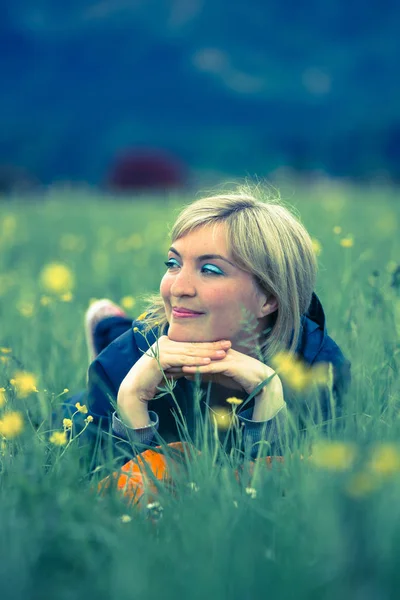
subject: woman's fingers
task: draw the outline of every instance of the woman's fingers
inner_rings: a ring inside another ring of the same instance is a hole
[[[211,363],[210,363],[206,365],[183,365],[182,368],[182,372],[189,373],[194,373],[198,370],[201,373],[212,373],[213,371],[213,367]]]
[[[222,350],[216,350],[209,356],[188,356],[184,354],[181,354],[177,356],[165,356],[163,361],[167,366],[166,370],[175,369],[181,369],[183,365],[196,367],[197,366],[202,366],[210,364],[213,361],[217,361],[221,360],[226,357],[226,352]]]
[[[200,347],[193,347],[189,346],[188,348],[183,347],[181,348],[177,348],[177,352],[180,355],[184,354],[186,356],[194,358],[203,357],[223,357],[226,353],[229,348],[224,349],[220,346]]]
[[[161,336],[158,341],[158,344],[154,344],[151,349],[162,370],[167,371],[172,368],[180,368],[184,365],[189,366],[204,366],[209,364],[213,361],[218,361],[226,357],[227,352],[231,347],[231,342],[228,340],[222,340],[214,342],[176,342],[170,339],[166,336]]]
[[[190,359],[186,359],[185,357],[180,357],[179,361],[182,364],[176,365],[172,365],[165,369],[165,373],[171,373],[173,374],[182,372],[182,368],[185,367],[190,368],[194,371],[198,368],[203,367],[207,367],[213,362],[218,362],[226,356],[225,352],[221,353],[214,356],[212,360],[199,357],[190,357]]]

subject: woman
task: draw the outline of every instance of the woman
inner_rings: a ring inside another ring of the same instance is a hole
[[[252,401],[237,410],[245,448],[254,458],[260,441],[268,442],[271,454],[280,454],[279,432],[284,430],[288,417],[288,406],[298,417],[298,427],[303,425],[305,416],[293,400],[292,393],[273,368],[274,358],[282,349],[308,364],[331,363],[333,368],[333,390],[321,389],[316,413],[325,421],[331,417],[332,396],[338,411],[350,378],[350,365],[335,342],[327,334],[324,312],[314,290],[317,267],[311,239],[304,227],[279,200],[257,198],[258,189],[240,188],[235,192],[208,197],[195,201],[182,210],[173,227],[165,274],[161,281],[159,295],[151,297],[146,317],[132,322],[119,308],[108,301],[101,301],[90,308],[87,315],[89,343],[93,353],[88,375],[88,396],[73,397],[68,405],[85,401],[94,420],[85,433],[94,438],[98,432],[112,431],[117,447],[121,440],[154,446],[161,438],[167,442],[179,441],[181,431],[176,416],[183,417],[190,435],[195,430],[198,414],[194,408],[193,392],[196,373],[200,374],[202,391],[212,388],[209,397],[201,402],[201,411],[216,413],[234,395],[236,404],[252,395]],[[172,394],[159,391],[169,380],[177,381]],[[121,442],[125,453],[129,444]],[[268,384],[257,388],[268,379]]]

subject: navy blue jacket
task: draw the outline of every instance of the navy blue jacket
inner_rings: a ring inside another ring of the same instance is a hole
[[[131,368],[135,363],[156,339],[151,332],[146,334],[147,341],[141,332],[144,326],[142,321],[133,321],[132,326],[104,349],[89,366],[87,395],[76,396],[69,401],[70,405],[78,399],[87,404],[94,421],[87,432],[93,435],[99,429],[111,432],[111,422],[116,403],[118,391],[121,383]],[[321,362],[330,362],[333,366],[334,381],[333,386],[333,394],[336,401],[336,414],[340,414],[344,395],[350,383],[350,363],[344,356],[337,344],[328,336],[323,308],[317,296],[313,294],[312,301],[306,314],[301,317],[301,333],[296,352],[303,361],[311,365]],[[158,415],[159,421],[158,433],[167,442],[175,441],[180,439],[172,410],[177,408],[171,395],[167,394],[150,402],[150,409]],[[185,416],[189,430],[194,427],[193,400],[193,383],[183,378],[176,382],[174,393],[182,412]],[[283,380],[284,397],[290,411],[297,421],[297,425],[301,429],[310,415],[309,405],[303,404],[292,390],[288,389]],[[322,387],[319,399],[319,411],[312,410],[315,419],[318,412],[323,421],[331,417],[330,399],[326,389]],[[254,404],[253,399],[246,407],[247,424]],[[134,332],[134,327],[140,331]]]

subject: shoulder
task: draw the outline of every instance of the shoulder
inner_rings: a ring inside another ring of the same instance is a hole
[[[325,335],[323,342],[315,358],[314,362],[329,362],[338,363],[343,362],[347,360],[338,344],[328,335]]]
[[[297,350],[297,354],[307,363],[310,365],[323,362],[330,363],[333,365],[335,379],[341,379],[348,382],[350,381],[350,373],[351,363],[344,355],[339,345],[328,335],[325,321],[320,323],[314,321],[305,315],[302,320],[302,331]]]
[[[344,392],[348,389],[351,379],[351,362],[344,354],[338,344],[328,335],[325,323],[320,325],[308,318],[303,318],[301,339],[298,346],[297,353],[304,361],[310,365],[321,363],[332,363],[334,383],[334,390],[340,393]]]
[[[100,374],[108,379],[115,390],[118,390],[120,384],[132,367],[156,340],[154,334],[145,334],[143,322],[138,321],[133,321],[131,328],[108,345],[96,358],[91,364],[89,368],[89,374],[94,373]]]

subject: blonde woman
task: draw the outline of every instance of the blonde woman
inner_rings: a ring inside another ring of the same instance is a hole
[[[254,458],[259,441],[268,441],[271,454],[280,454],[279,435],[287,423],[290,391],[273,368],[274,358],[282,349],[309,365],[331,363],[333,370],[333,396],[338,411],[350,378],[350,365],[335,342],[328,336],[323,309],[314,291],[317,267],[310,236],[296,217],[276,198],[264,198],[259,188],[242,187],[231,193],[224,193],[196,200],[181,211],[171,231],[171,245],[166,258],[166,271],[161,281],[159,294],[150,298],[146,317],[133,321],[109,300],[98,301],[88,310],[86,322],[92,361],[88,372],[88,391],[69,400],[70,408],[78,400],[87,404],[94,421],[84,434],[95,437],[99,430],[111,431],[116,438],[154,446],[161,438],[169,443],[181,439],[175,414],[182,414],[191,433],[197,424],[193,398],[194,379],[197,372],[201,379],[201,389],[209,392],[207,402],[202,398],[202,411],[217,414],[231,396],[244,401],[251,395],[251,402],[238,407],[237,412],[245,446]],[[332,393],[320,392],[318,414],[324,421],[331,417]],[[173,393],[159,393],[167,380],[177,380]],[[266,386],[257,388],[273,375]]]

